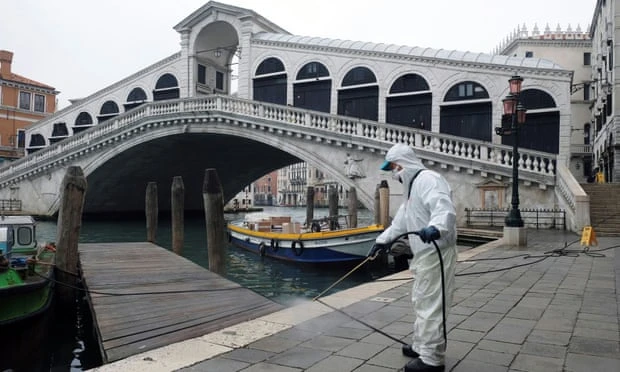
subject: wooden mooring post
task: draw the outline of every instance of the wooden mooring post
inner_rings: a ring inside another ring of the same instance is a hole
[[[357,219],[358,207],[358,203],[356,189],[353,185],[349,191],[348,205],[349,225],[350,228],[356,228],[358,223]]]
[[[338,201],[339,203],[338,195],[338,191],[337,186],[333,185],[329,187],[328,194],[329,218],[329,224],[330,230],[336,230],[338,225]]]
[[[380,210],[381,212],[380,201],[380,184],[377,184],[375,191],[374,200],[374,223],[377,224],[381,224],[381,215]]]
[[[389,219],[389,202],[390,204],[389,195],[389,188],[387,180],[382,180],[379,188],[380,204],[380,224],[387,228],[390,222]]]
[[[157,182],[148,182],[146,190],[145,201],[146,226],[147,232],[147,241],[152,242],[156,242],[156,238],[158,223],[158,199]]]
[[[182,255],[184,240],[184,194],[185,192],[183,180],[181,176],[174,176],[171,188],[171,209],[172,249],[177,255]]]
[[[221,275],[225,273],[225,256],[226,240],[225,238],[226,228],[224,216],[224,208],[223,193],[221,185],[216,169],[210,168],[205,170],[205,175],[203,185],[203,200],[205,213],[209,270],[213,272]]]
[[[58,303],[61,309],[72,309],[75,305],[75,290],[72,288],[77,285],[78,271],[78,245],[81,226],[84,201],[87,187],[87,181],[80,166],[70,166],[67,171],[63,179],[60,192],[61,194],[61,203],[59,209],[58,216],[56,241],[57,251],[55,260],[56,266],[55,274],[58,282],[67,285],[56,285],[56,291]]]
[[[315,194],[314,186],[309,186],[307,187],[306,198],[306,227],[310,227],[314,218],[314,192]]]

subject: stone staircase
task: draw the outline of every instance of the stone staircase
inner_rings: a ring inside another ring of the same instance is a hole
[[[605,184],[580,184],[584,190],[590,197],[590,218],[591,224],[595,232],[599,236],[620,236],[620,183],[609,183]]]

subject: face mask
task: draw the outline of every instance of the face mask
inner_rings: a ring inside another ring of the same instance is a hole
[[[403,168],[399,170],[397,169],[393,169],[392,172],[392,178],[397,181],[401,183],[403,182],[401,176],[404,170],[404,168]]]

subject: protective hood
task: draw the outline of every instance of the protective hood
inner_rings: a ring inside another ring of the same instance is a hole
[[[386,162],[389,162],[397,164],[404,168],[401,176],[403,184],[406,190],[404,195],[406,200],[409,190],[409,185],[411,180],[419,170],[426,169],[411,147],[405,144],[396,144],[390,148],[385,157]]]

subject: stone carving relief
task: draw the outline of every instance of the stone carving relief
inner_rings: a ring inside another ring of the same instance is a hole
[[[353,179],[360,178],[364,178],[366,177],[359,163],[365,159],[357,159],[352,157],[348,152],[346,159],[344,163],[345,164],[344,168],[345,174],[348,178]]]

